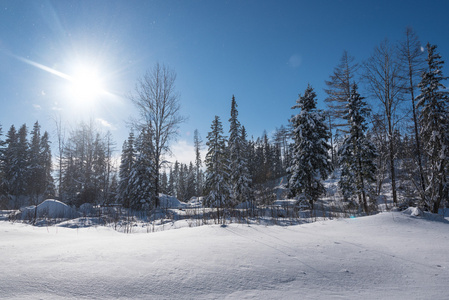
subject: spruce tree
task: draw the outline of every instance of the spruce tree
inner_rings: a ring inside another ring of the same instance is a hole
[[[3,141],[2,134],[3,136],[2,127],[0,123],[0,201],[2,197],[2,196],[6,195],[6,193],[3,186],[4,176],[4,151],[5,151],[4,147],[6,143]],[[1,206],[1,202],[0,204]]]
[[[170,165],[169,172],[168,182],[167,189],[167,194],[172,196],[176,196],[176,194],[174,192],[174,182],[173,169]]]
[[[131,200],[130,204],[131,208],[139,210],[146,210],[151,209],[156,206],[155,181],[154,177],[158,175],[155,170],[156,166],[153,155],[151,133],[147,130],[143,129],[137,139],[136,144],[136,159],[133,164],[130,174],[130,181],[131,189],[130,187]]]
[[[231,205],[235,205],[243,202],[252,200],[251,180],[248,168],[248,162],[244,154],[246,139],[245,141],[242,135],[242,127],[238,119],[238,115],[237,104],[234,96],[232,96],[231,107],[231,116],[229,120],[230,124],[228,147],[229,149],[229,160],[231,196]]]
[[[52,157],[50,143],[49,135],[47,131],[45,131],[41,138],[40,145],[40,152],[39,156],[43,171],[43,177],[42,181],[43,185],[42,187],[42,191],[44,198],[54,197],[55,193],[55,188],[54,179],[52,175],[53,168],[52,165]]]
[[[196,175],[195,168],[192,162],[190,162],[189,165],[188,170],[186,166],[186,200],[190,200],[192,197],[196,195]]]
[[[38,204],[40,194],[43,192],[43,187],[44,173],[43,166],[40,159],[41,145],[40,125],[37,121],[33,126],[33,130],[31,132],[31,139],[29,147],[29,167],[27,173],[27,189],[30,196],[34,205]]]
[[[3,180],[2,184],[3,188],[5,194],[10,195],[14,194],[13,184],[14,184],[16,170],[16,166],[15,164],[17,159],[16,157],[17,153],[18,141],[18,137],[16,129],[14,125],[12,125],[6,135],[6,148],[3,149]]]
[[[167,196],[168,192],[168,179],[166,171],[164,170],[161,175],[160,182],[161,193],[166,194]]]
[[[211,130],[207,136],[207,142],[208,150],[205,161],[207,172],[207,176],[205,186],[205,190],[206,196],[203,200],[203,205],[207,207],[217,207],[218,217],[220,219],[220,213],[219,209],[231,206],[230,205],[229,197],[230,195],[230,189],[228,184],[229,176],[229,161],[226,149],[226,139],[223,133],[223,128],[219,117],[217,115],[211,125]]]
[[[351,95],[346,106],[346,113],[343,117],[349,123],[349,132],[344,140],[341,148],[339,148],[339,163],[342,169],[339,185],[346,199],[357,197],[359,205],[361,205],[365,213],[369,215],[369,208],[367,199],[367,195],[370,190],[370,184],[375,182],[375,177],[376,167],[374,162],[377,155],[374,146],[367,138],[365,134],[367,127],[366,118],[370,112],[358,91],[357,85],[354,83],[351,90]]]
[[[200,153],[203,141],[202,141],[197,129],[195,129],[194,133],[194,137],[195,159],[195,165],[196,179],[195,177],[196,189],[195,187],[196,196],[201,196],[203,192],[203,181],[201,167],[202,166],[201,153]]]
[[[120,164],[119,171],[119,179],[117,197],[118,202],[122,204],[124,207],[129,208],[131,204],[132,199],[131,190],[131,183],[130,179],[131,172],[134,162],[136,158],[135,147],[135,143],[134,132],[130,131],[128,138],[123,144]]]
[[[292,109],[300,108],[301,112],[290,119],[293,129],[293,135],[294,143],[292,149],[292,161],[289,170],[289,186],[293,195],[303,200],[307,200],[312,208],[314,203],[325,190],[321,180],[326,179],[331,170],[331,166],[328,152],[330,148],[327,142],[329,136],[323,112],[316,108],[316,95],[312,88],[309,84],[303,96],[299,96],[297,103]]]
[[[18,131],[16,152],[14,156],[13,182],[11,182],[12,186],[13,196],[25,196],[27,193],[27,189],[29,174],[29,146],[27,137],[28,133],[27,127],[24,123]]]
[[[427,177],[428,184],[426,190],[426,197],[424,205],[434,213],[438,213],[439,207],[443,200],[448,199],[449,188],[447,174],[448,170],[449,150],[449,94],[442,82],[448,78],[443,76],[441,69],[444,62],[439,54],[435,51],[437,47],[434,45],[427,44],[427,70],[422,73],[422,79],[418,86],[421,90],[421,94],[417,98],[417,107],[419,111],[420,133],[423,143],[425,152],[427,156]]]

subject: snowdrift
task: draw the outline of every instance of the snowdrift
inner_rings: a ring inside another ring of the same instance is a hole
[[[37,206],[29,206],[19,210],[12,218],[23,220],[30,220],[35,218],[35,216],[38,218],[63,219],[75,218],[78,217],[77,211],[63,203],[57,200],[51,199],[47,199]]]

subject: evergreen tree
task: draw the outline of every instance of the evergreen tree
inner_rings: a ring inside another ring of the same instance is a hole
[[[179,179],[180,171],[180,165],[178,161],[175,161],[172,177],[173,177],[173,193],[172,195],[179,199],[178,196]]]
[[[177,199],[179,199],[181,201],[185,201],[186,199],[186,188],[187,190],[186,181],[186,167],[185,165],[181,163],[179,166],[178,180],[177,183]]]
[[[280,149],[280,154],[276,154],[281,157],[281,162],[282,166],[281,167],[282,171],[281,172],[281,176],[284,176],[286,172],[287,167],[289,166],[290,156],[289,149],[289,145],[288,141],[290,137],[290,130],[284,126],[282,125],[281,124],[280,128],[276,128],[274,135],[274,142],[276,147]]]
[[[43,193],[44,179],[44,172],[43,165],[40,159],[41,145],[40,125],[37,121],[33,126],[33,130],[31,132],[31,141],[29,147],[29,166],[27,180],[27,187],[28,193],[32,199],[33,205],[37,205],[39,201],[39,196]]]
[[[230,128],[229,132],[230,134],[228,143],[229,153],[229,161],[231,196],[231,205],[235,205],[243,202],[252,200],[251,180],[248,168],[248,163],[243,151],[244,151],[246,141],[243,139],[242,132],[242,128],[238,118],[237,104],[234,96],[232,96],[231,107]]]
[[[200,150],[201,152],[202,142],[203,142],[200,137],[197,129],[195,129],[194,134],[195,159],[195,168],[196,176],[195,180],[196,184],[196,194],[197,196],[201,196],[203,192],[202,190],[203,188],[203,178],[201,168],[202,164],[201,155]]]
[[[211,125],[211,130],[207,136],[207,142],[208,150],[205,161],[207,173],[205,188],[206,196],[203,201],[203,205],[207,207],[216,207],[219,214],[219,208],[229,207],[230,205],[229,197],[230,193],[230,189],[228,184],[229,172],[229,161],[226,149],[226,140],[224,135],[223,137],[223,128],[219,117],[217,115]]]
[[[109,159],[106,154],[106,149],[103,137],[97,134],[96,130],[92,123],[87,124],[81,123],[77,128],[70,133],[70,137],[64,145],[65,146],[63,154],[62,167],[63,173],[62,180],[62,195],[64,200],[71,204],[79,206],[84,203],[101,203],[105,201],[104,191],[107,181],[107,160]]]
[[[349,132],[344,141],[342,146],[339,150],[339,163],[342,168],[341,176],[339,184],[345,198],[352,198],[356,196],[365,213],[369,214],[369,210],[367,198],[367,193],[369,193],[369,185],[375,181],[375,177],[376,167],[374,162],[377,155],[374,146],[367,138],[365,134],[367,127],[366,118],[369,114],[369,110],[363,100],[364,98],[359,95],[355,82],[352,87],[351,94],[346,109],[346,114],[342,117],[349,122]]]
[[[189,167],[186,166],[186,200],[190,200],[192,197],[196,195],[196,175],[195,168],[192,162],[190,162]]]
[[[105,203],[107,197],[106,193],[108,188],[107,175],[107,167],[106,146],[104,142],[99,133],[97,133],[94,143],[93,148],[93,160],[92,158],[93,166],[93,193],[100,203]]]
[[[144,209],[151,209],[156,206],[156,197],[154,183],[155,181],[154,176],[158,176],[155,170],[156,165],[154,161],[152,145],[152,140],[150,137],[151,133],[147,130],[143,129],[138,137],[136,144],[136,159],[133,164],[130,174],[130,180],[131,188],[130,192],[131,196],[131,200],[130,204],[131,208],[139,210]]]
[[[417,107],[420,111],[419,119],[424,150],[427,156],[428,176],[428,185],[426,189],[426,195],[425,206],[434,213],[438,213],[440,205],[443,201],[448,199],[449,188],[447,174],[449,154],[449,93],[441,82],[448,77],[444,77],[441,70],[444,62],[441,60],[441,56],[436,52],[436,46],[427,44],[427,70],[422,73],[422,79],[418,86],[421,90],[421,94],[417,98]]]
[[[24,123],[20,128],[18,134],[17,145],[14,162],[15,160],[14,169],[13,180],[11,181],[13,194],[15,196],[25,196],[27,193],[27,189],[29,174],[29,156],[28,133],[28,129]]]
[[[43,185],[42,187],[42,191],[44,198],[54,197],[55,193],[55,188],[54,179],[52,175],[53,168],[52,165],[52,157],[50,144],[49,135],[47,131],[45,131],[41,139],[40,148],[40,152],[39,156],[43,171],[43,177],[42,181]]]
[[[136,157],[134,132],[132,131],[128,135],[128,140],[123,142],[122,151],[120,164],[119,171],[119,178],[117,198],[118,202],[121,203],[124,207],[129,208],[131,204],[132,200],[131,189],[131,183],[130,179],[131,171],[135,161]]]
[[[263,163],[263,175],[264,179],[263,181],[265,182],[274,178],[274,174],[273,169],[274,164],[273,160],[274,156],[273,150],[268,138],[268,136],[265,130],[264,130],[262,138]]]
[[[174,192],[174,181],[173,170],[171,166],[170,166],[169,170],[169,174],[167,190],[167,194],[173,196],[177,195]]]
[[[4,151],[5,151],[4,147],[6,143],[3,141],[2,136],[3,135],[1,123],[0,125],[0,201],[2,197],[2,196],[6,195],[6,191],[5,191],[3,186],[4,178]],[[0,203],[0,207],[1,205],[3,203]]]
[[[311,86],[309,84],[303,96],[300,95],[296,105],[291,108],[294,109],[298,108],[302,111],[290,119],[293,127],[293,134],[294,144],[292,148],[292,163],[289,169],[289,186],[293,194],[303,200],[308,200],[313,210],[313,203],[326,191],[321,181],[326,179],[331,170],[328,151],[330,147],[327,143],[329,136],[323,112],[316,108],[316,95]]]
[[[9,130],[6,136],[6,147],[3,151],[3,180],[2,184],[3,188],[5,194],[10,195],[14,195],[14,186],[13,186],[16,175],[16,165],[17,157],[18,137],[16,129],[14,125],[12,125]]]
[[[166,171],[163,171],[161,175],[160,182],[161,193],[166,194],[167,196],[168,192],[168,179]]]

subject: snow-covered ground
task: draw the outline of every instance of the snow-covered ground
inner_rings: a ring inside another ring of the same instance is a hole
[[[54,226],[36,227],[20,223],[0,222],[0,298],[9,299],[249,299],[449,299],[449,222],[441,218],[415,217],[408,212],[385,212],[374,216],[346,219],[339,219],[294,226],[272,226],[231,224],[225,227],[214,225],[149,233],[124,234],[105,227],[91,227],[74,229]]]

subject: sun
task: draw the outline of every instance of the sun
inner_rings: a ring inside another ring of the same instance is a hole
[[[105,89],[103,85],[103,81],[101,76],[96,68],[88,65],[77,64],[73,69],[70,75],[69,84],[69,93],[72,98],[77,101],[82,102],[89,102],[97,100],[101,95],[105,93]]]

